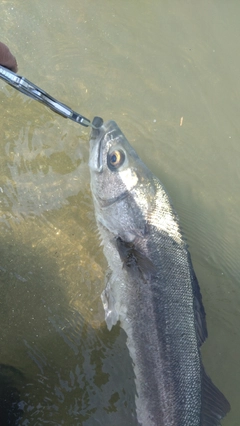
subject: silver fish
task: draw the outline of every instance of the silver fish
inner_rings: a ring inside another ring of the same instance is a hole
[[[127,343],[134,367],[137,394],[136,399],[137,418],[141,426],[220,426],[220,421],[230,409],[230,404],[205,373],[201,359],[200,348],[207,336],[205,313],[197,279],[192,266],[190,255],[180,229],[178,218],[162,185],[140,159],[114,121],[105,122],[99,129],[92,130],[90,145],[90,158],[91,186],[95,209],[96,218],[102,241],[103,249],[111,271],[102,298],[105,311],[105,319],[109,330],[119,321],[127,336]]]

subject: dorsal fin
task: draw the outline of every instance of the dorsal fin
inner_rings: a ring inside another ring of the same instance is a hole
[[[200,290],[199,284],[193,268],[191,258],[189,253],[188,257],[189,263],[190,264],[191,278],[193,291],[194,301],[194,305],[195,321],[198,341],[199,347],[201,346],[206,339],[208,335],[207,328],[206,319],[206,315],[202,300],[202,296]]]
[[[202,366],[202,373],[203,371],[202,380],[202,405],[201,422],[201,426],[220,426],[220,422],[223,417],[230,411],[230,405],[226,398],[221,392],[212,382],[205,372],[204,368]]]

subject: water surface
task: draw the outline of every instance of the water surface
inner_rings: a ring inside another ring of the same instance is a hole
[[[240,87],[239,76],[240,60],[238,55],[240,34],[239,21],[240,6],[238,1],[227,2],[151,1],[113,2],[46,0],[36,3],[12,0],[0,4],[1,40],[9,46],[18,59],[19,73],[90,119],[97,115],[116,121],[148,167],[161,179],[168,191],[179,214],[201,288],[207,315],[209,337],[202,350],[207,372],[230,401],[233,410],[223,422],[224,426],[239,425],[240,369],[239,364],[240,342],[240,286],[239,153],[239,99]],[[25,377],[21,392],[25,413],[21,425],[59,424],[119,426],[123,424],[136,425],[133,372],[125,343],[124,333],[117,327],[110,333],[106,330],[100,296],[104,283],[106,264],[98,239],[89,184],[88,159],[89,130],[62,118],[0,81],[1,144],[0,149],[0,274],[1,298],[0,321],[1,363],[18,368]]]

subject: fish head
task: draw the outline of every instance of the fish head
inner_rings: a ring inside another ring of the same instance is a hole
[[[144,227],[146,223],[146,217],[149,207],[152,203],[155,192],[153,181],[153,175],[143,163],[118,126],[114,121],[108,121],[99,128],[92,130],[90,141],[90,158],[89,162],[91,177],[91,187],[94,201],[97,220],[111,232],[127,241],[131,241],[140,233],[144,232]]]

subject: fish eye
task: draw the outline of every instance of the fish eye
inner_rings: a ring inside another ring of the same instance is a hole
[[[124,163],[125,159],[125,155],[123,151],[121,150],[115,150],[110,153],[108,153],[107,162],[109,169],[113,171],[117,169]]]

